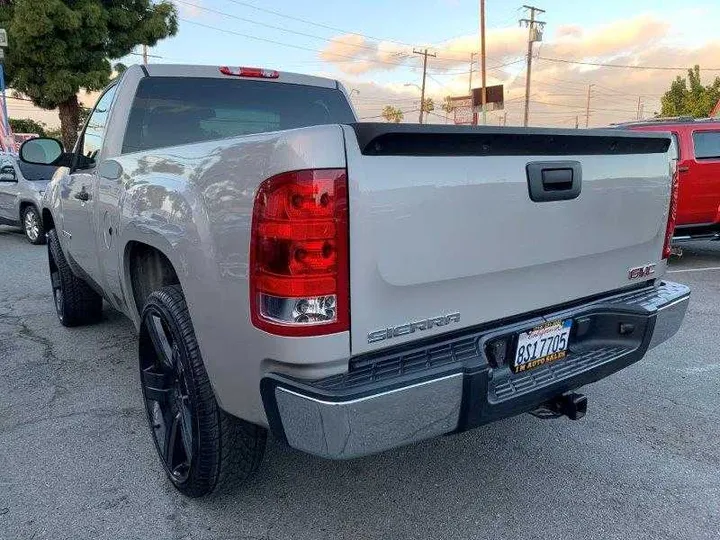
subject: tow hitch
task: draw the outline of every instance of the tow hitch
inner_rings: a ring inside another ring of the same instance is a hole
[[[537,409],[530,412],[535,416],[542,419],[557,418],[561,416],[566,416],[572,420],[578,420],[585,416],[587,409],[587,397],[581,394],[573,393],[558,396],[543,404]]]

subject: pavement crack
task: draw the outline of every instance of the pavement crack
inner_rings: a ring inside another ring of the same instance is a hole
[[[46,422],[85,416],[96,418],[105,418],[129,416],[135,414],[141,414],[142,410],[138,408],[124,408],[120,409],[94,409],[86,411],[79,411],[58,415],[53,415],[36,418],[38,417],[19,422],[4,428],[0,428],[0,434],[7,434],[17,430],[37,425]]]
[[[18,333],[20,337],[40,344],[44,349],[43,355],[44,363],[49,364],[55,362],[59,362],[59,360],[53,351],[52,344],[49,338],[40,335],[30,328],[26,322],[20,319]]]

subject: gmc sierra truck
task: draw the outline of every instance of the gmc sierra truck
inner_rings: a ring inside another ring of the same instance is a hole
[[[247,479],[260,464],[268,431],[289,447],[330,459],[354,458],[526,412],[542,417],[582,417],[588,400],[574,390],[631,365],[678,330],[688,305],[689,288],[664,279],[676,214],[677,183],[668,134],[622,132],[358,123],[344,88],[334,80],[254,68],[152,65],[131,67],[101,94],[71,153],[51,138],[25,142],[20,153],[26,161],[61,166],[44,195],[42,217],[47,234],[52,291],[59,322],[68,327],[100,321],[104,301],[133,320],[139,334],[139,376],[149,425],[164,471],[181,492],[195,497]]]

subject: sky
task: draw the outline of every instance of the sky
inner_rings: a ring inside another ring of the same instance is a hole
[[[462,96],[468,94],[470,54],[479,50],[479,2],[475,0],[337,0],[333,2],[314,0],[174,0],[180,19],[179,33],[150,49],[150,62],[254,66],[334,77],[353,90],[352,100],[361,118],[376,120],[385,104],[406,111],[404,121],[417,121],[423,58],[412,50],[426,48],[437,56],[428,58],[427,94],[438,106],[428,120],[439,123],[453,120],[439,107],[445,96]],[[590,128],[649,115],[660,110],[660,97],[677,75],[684,75],[685,68],[699,62],[706,84],[720,74],[720,37],[716,29],[720,14],[720,1],[694,1],[690,6],[663,0],[574,0],[538,0],[537,6],[546,11],[537,17],[546,22],[541,43],[535,43],[530,100],[530,126],[585,126],[588,88],[590,84]],[[488,124],[522,125],[528,32],[517,21],[528,14],[517,1],[486,0],[487,85],[504,84],[505,109],[488,113]],[[574,64],[567,61],[672,68],[647,70]],[[480,77],[477,62],[473,70],[473,86],[479,86]],[[122,60],[127,64],[141,61],[138,53]]]

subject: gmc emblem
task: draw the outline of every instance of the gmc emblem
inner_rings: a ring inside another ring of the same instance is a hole
[[[655,274],[656,263],[630,268],[628,272],[628,279],[631,280],[646,278]]]

